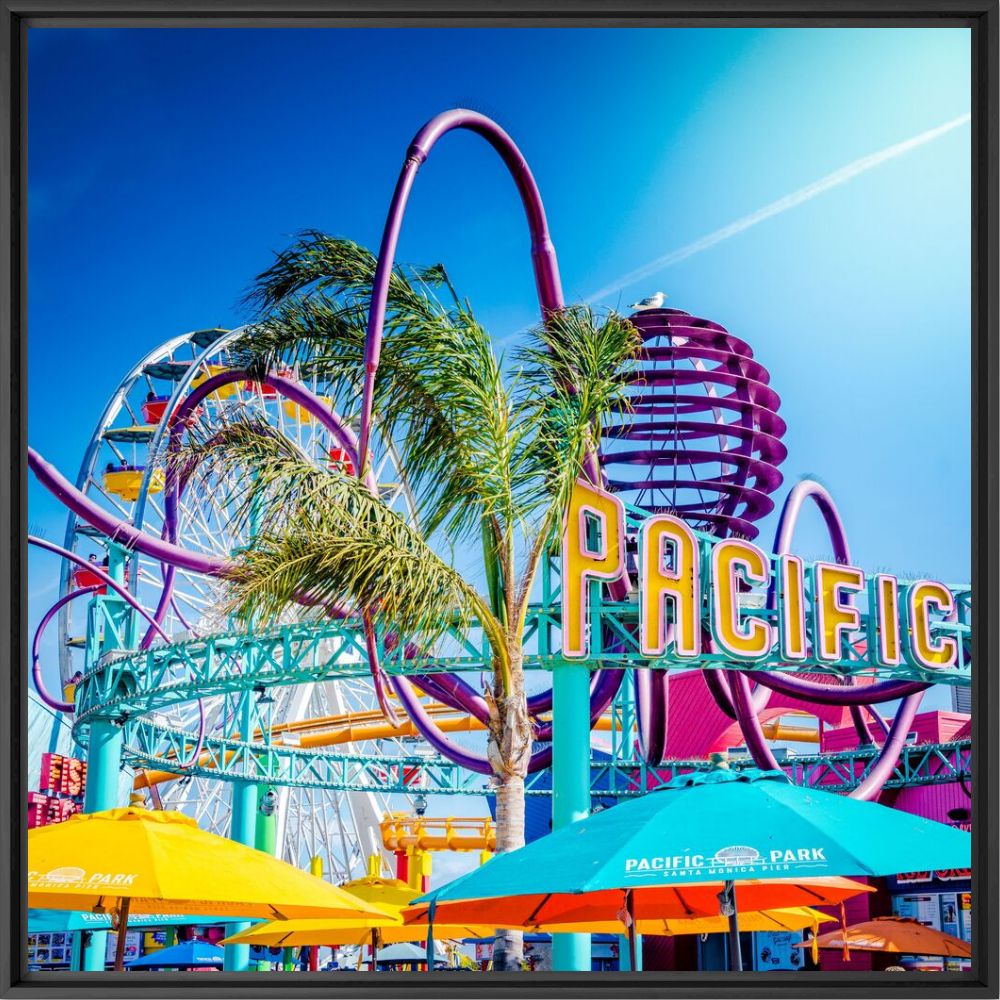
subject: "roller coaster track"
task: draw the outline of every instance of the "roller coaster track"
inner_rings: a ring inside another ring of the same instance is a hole
[[[343,791],[380,791],[386,793],[489,794],[492,786],[488,780],[438,755],[415,754],[390,758],[354,753],[336,753],[275,743],[268,745],[218,737],[205,738],[204,757],[188,770],[180,766],[192,735],[142,720],[125,723],[125,750],[131,766],[182,778],[196,774],[221,780],[254,780],[282,786],[324,788]],[[970,780],[972,776],[971,741],[905,746],[884,787],[888,789]],[[796,784],[804,784],[842,793],[860,785],[878,754],[877,746],[840,752],[794,756],[783,765]],[[612,798],[632,796],[665,783],[677,774],[706,768],[706,761],[669,761],[655,767],[638,760],[592,761],[591,782],[594,795]],[[527,794],[549,795],[547,771],[527,777]],[[754,766],[748,757],[731,760],[734,768]],[[145,776],[136,778],[138,788],[147,785]]]

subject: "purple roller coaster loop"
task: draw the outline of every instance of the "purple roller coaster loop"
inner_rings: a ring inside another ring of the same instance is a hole
[[[531,252],[537,292],[543,318],[562,309],[564,304],[555,249],[551,239],[539,190],[525,159],[509,135],[489,118],[467,109],[454,109],[438,115],[421,128],[410,145],[391,200],[380,246],[371,295],[364,360],[365,372],[362,400],[357,469],[360,476],[367,470],[374,399],[374,388],[379,362],[391,275],[404,214],[416,174],[438,139],[454,129],[466,129],[483,137],[498,153],[512,175],[523,203],[531,237]],[[422,708],[405,678],[393,677],[392,683],[418,730],[437,749],[457,762],[481,773],[491,773],[492,769],[485,757],[469,753],[448,740]],[[624,674],[615,670],[607,680],[596,676],[592,681],[591,713],[614,683],[611,702]],[[600,470],[596,454],[590,454],[584,469],[593,482],[600,482]],[[551,750],[545,749],[532,756],[531,770],[546,766],[551,757]],[[551,691],[528,700],[531,707],[551,702]],[[615,586],[615,596],[618,600],[627,593],[628,583]]]
[[[438,140],[453,129],[465,129],[480,135],[497,151],[513,177],[524,205],[531,237],[531,250],[538,297],[544,316],[562,309],[564,304],[555,251],[549,232],[542,200],[534,178],[522,154],[509,135],[492,120],[471,110],[453,109],[436,116],[423,126],[411,142],[391,200],[381,242],[372,289],[365,353],[365,374],[360,425],[359,472],[368,461],[375,379],[379,362],[390,280],[405,209],[417,172]]]
[[[848,689],[775,674],[755,673],[754,677],[764,686],[806,700],[819,701],[816,689],[820,689],[825,704],[851,705],[855,727],[862,742],[874,742],[859,708],[901,696],[901,691],[906,691],[887,734],[882,748],[867,776],[849,796],[868,801],[877,796],[894,769],[927,684],[910,685],[893,682],[861,688]],[[789,551],[796,522],[806,499],[813,499],[824,518],[837,561],[848,564],[850,557],[846,533],[832,497],[822,485],[813,480],[805,479],[796,484],[789,493],[779,520],[774,549],[780,555]],[[733,671],[729,681],[734,706],[749,752],[760,768],[780,768],[765,739],[758,716],[751,703],[749,680],[745,672]],[[775,591],[772,583],[768,603],[773,608]]]
[[[126,588],[121,585],[102,569],[75,553],[38,537],[29,535],[28,543],[51,552],[79,565],[100,579],[104,585],[109,587],[154,627],[166,642],[170,643],[170,638]],[[35,634],[33,645],[33,678],[39,694],[48,706],[63,712],[74,712],[74,705],[55,702],[41,684],[40,669],[38,663],[38,648],[42,633],[53,617],[63,605],[84,593],[97,590],[99,586],[81,589],[64,596],[44,616]],[[203,702],[198,698],[199,728],[193,749],[185,761],[179,763],[180,768],[187,769],[196,763],[203,747],[206,727],[206,721]]]
[[[101,585],[94,585],[81,588],[70,592],[56,601],[43,617],[34,634],[32,645],[32,677],[35,688],[43,702],[53,710],[65,713],[72,713],[75,707],[72,703],[60,701],[50,694],[45,686],[41,671],[40,658],[40,643],[43,635],[49,623],[62,607],[79,597],[92,594],[101,589]]]

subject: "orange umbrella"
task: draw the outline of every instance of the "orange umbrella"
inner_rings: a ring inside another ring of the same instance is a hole
[[[627,913],[626,889],[607,889],[581,893],[537,893],[512,896],[459,900],[441,900],[413,905],[403,911],[404,924],[426,921],[432,904],[434,924],[476,923],[514,929],[533,930],[543,924],[599,922],[621,920]],[[813,879],[765,880],[747,880],[735,883],[736,902],[741,912],[836,904],[863,892],[874,892],[873,887],[841,877],[818,877]],[[631,889],[631,919],[635,921],[716,917],[720,911],[720,896],[725,884],[719,881],[710,883],[640,886]]]
[[[851,948],[862,951],[885,952],[905,954],[971,958],[971,946],[965,941],[922,924],[910,918],[896,917],[880,917],[820,935],[813,941],[801,943],[795,947],[817,947],[821,949],[840,949],[847,953]]]

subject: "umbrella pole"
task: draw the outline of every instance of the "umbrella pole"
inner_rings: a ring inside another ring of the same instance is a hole
[[[124,959],[130,901],[130,897],[121,897],[119,905],[119,913],[114,972],[124,972]]]
[[[434,921],[436,906],[436,900],[432,900],[428,910],[428,925],[426,943],[426,972],[434,972]]]
[[[626,908],[629,918],[629,922],[627,931],[630,965],[630,971],[634,972],[638,970],[637,953],[638,952],[637,945],[635,925],[634,902],[632,890],[631,889],[626,892]]]
[[[730,912],[728,916],[729,930],[729,954],[731,971],[738,972],[743,972],[742,956],[740,945],[738,919],[736,904],[734,882],[730,880],[725,883],[724,891],[728,899]]]
[[[376,957],[377,953],[377,941],[378,931],[374,928],[371,933],[371,972],[377,972],[377,961]]]

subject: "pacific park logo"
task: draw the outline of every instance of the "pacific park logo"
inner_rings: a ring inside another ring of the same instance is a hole
[[[29,885],[31,889],[52,887],[71,888],[77,889],[131,886],[138,877],[138,873],[108,873],[96,872],[88,874],[85,869],[73,866],[62,866],[46,872],[29,871],[28,876]]]
[[[763,854],[754,847],[743,845],[733,845],[717,850],[713,855],[693,854],[631,858],[625,858],[625,875],[636,878],[659,872],[665,880],[695,876],[719,876],[727,878],[736,873],[773,873],[825,868],[829,865],[822,847],[798,847],[776,848]]]

